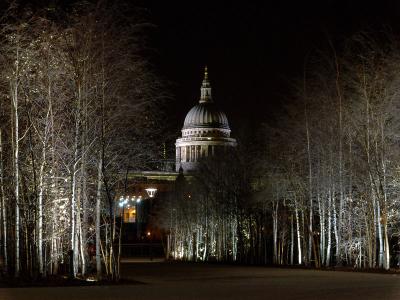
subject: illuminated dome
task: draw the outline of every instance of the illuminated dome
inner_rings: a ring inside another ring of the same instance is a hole
[[[220,128],[229,129],[228,120],[224,112],[217,108],[213,102],[203,102],[205,103],[200,103],[191,109],[186,116],[184,123],[183,129],[198,128]]]
[[[207,157],[225,153],[231,148],[236,146],[236,140],[230,137],[230,130],[227,117],[223,111],[219,109],[213,101],[211,95],[211,87],[208,78],[208,72],[206,66],[204,77],[201,88],[201,96],[198,104],[196,105],[187,113],[182,130],[182,136],[176,140],[176,171],[182,169],[184,173],[196,171],[199,161]]]

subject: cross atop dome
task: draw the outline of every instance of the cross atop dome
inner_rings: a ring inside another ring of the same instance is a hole
[[[211,87],[210,83],[208,79],[208,70],[207,66],[205,66],[204,73],[204,78],[202,82],[201,91],[201,95],[199,103],[202,103],[213,102],[211,95]]]

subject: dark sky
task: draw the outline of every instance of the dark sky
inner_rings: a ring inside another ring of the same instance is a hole
[[[175,100],[172,104],[178,126],[182,125],[185,114],[198,100],[204,64],[208,64],[214,98],[227,113],[233,130],[238,129],[244,124],[249,123],[255,125],[265,120],[272,122],[279,121],[276,116],[284,101],[290,99],[289,91],[293,81],[302,74],[303,65],[305,54],[317,48],[325,48],[328,36],[339,47],[342,39],[361,29],[381,29],[383,24],[396,28],[400,22],[400,1],[340,1],[330,0],[308,1],[178,1],[163,1],[154,0],[146,2],[151,14],[153,22],[157,24],[156,48],[159,53],[158,67],[162,75],[174,84],[173,89]]]
[[[400,32],[400,0],[304,0],[256,1],[188,0],[184,1],[168,0],[125,0],[134,6],[138,5],[147,9],[150,20],[157,26],[154,34],[155,66],[164,79],[169,81],[173,99],[170,105],[171,127],[179,131],[188,110],[198,102],[204,65],[208,64],[214,99],[227,114],[233,131],[241,129],[245,124],[255,128],[261,122],[279,122],[279,112],[285,102],[290,102],[292,83],[302,75],[305,56],[311,51],[327,48],[327,39],[331,39],[338,49],[345,38],[360,30],[381,30],[384,25]],[[80,0],[20,0],[23,2],[41,4],[49,1],[66,6]]]

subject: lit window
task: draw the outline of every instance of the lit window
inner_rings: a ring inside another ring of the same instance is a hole
[[[132,207],[130,208],[125,208],[124,211],[124,223],[135,223],[136,221],[136,209]]]

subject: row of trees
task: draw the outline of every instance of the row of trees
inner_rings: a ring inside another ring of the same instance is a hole
[[[128,7],[110,5],[105,2],[99,2],[93,5],[83,2],[78,2],[62,12],[51,6],[41,10],[24,8],[14,3],[2,18],[2,29],[0,33],[0,121],[0,190],[1,232],[0,236],[2,268],[6,274],[40,276],[67,271],[67,265],[71,275],[86,274],[94,269],[100,279],[104,271],[110,278],[119,278],[119,252],[114,246],[118,231],[115,224],[115,197],[125,189],[119,174],[124,174],[127,165],[140,167],[154,157],[156,147],[151,144],[150,132],[156,132],[157,124],[153,111],[161,101],[160,83],[152,73],[144,57],[146,46],[146,33],[149,26],[139,14]],[[91,262],[95,257],[95,267]]]
[[[279,263],[293,263],[293,244],[297,244],[297,263],[313,264],[317,266],[346,265],[361,268],[387,268],[391,266],[390,257],[396,256],[397,240],[391,239],[397,235],[399,221],[398,208],[398,169],[399,163],[398,136],[400,121],[398,112],[399,82],[399,45],[395,38],[387,36],[377,38],[364,34],[359,34],[347,43],[340,58],[332,47],[328,54],[311,63],[312,68],[306,66],[303,80],[299,86],[295,104],[288,108],[288,119],[270,141],[266,173],[276,195],[272,203],[276,211],[272,216],[279,221],[273,230],[274,240],[274,262]],[[287,221],[282,222],[281,210],[289,211],[289,218],[295,220],[295,233]],[[289,261],[282,259],[290,247]],[[284,231],[291,232],[291,238],[285,240]]]
[[[237,158],[230,161],[221,173],[221,163],[214,164],[196,182],[196,201],[183,201],[177,195],[170,209],[169,225],[164,226],[170,232],[168,242],[170,255],[177,258],[283,264],[303,264],[316,267],[342,265],[360,268],[389,268],[397,263],[397,240],[400,221],[399,208],[399,142],[400,50],[398,39],[386,34],[375,35],[359,34],[345,43],[339,55],[330,44],[327,51],[307,57],[303,77],[296,86],[296,92],[283,114],[277,117],[277,126],[265,125],[258,136],[254,136],[252,142],[258,145],[242,145]]]
[[[163,206],[160,215],[156,218],[163,221],[162,225],[168,232],[166,240],[166,257],[177,259],[210,261],[208,260],[225,261],[236,261],[242,253],[240,244],[242,240],[237,238],[238,233],[242,232],[242,228],[248,225],[246,218],[240,218],[244,210],[243,203],[244,195],[248,190],[242,173],[243,169],[242,163],[231,164],[231,160],[238,159],[234,153],[226,153],[224,157],[218,155],[202,161],[196,177],[187,179],[181,173],[177,179],[175,192]]]

